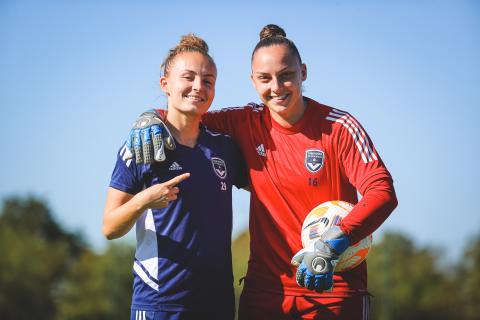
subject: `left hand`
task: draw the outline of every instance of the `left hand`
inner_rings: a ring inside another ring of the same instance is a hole
[[[184,173],[177,176],[168,181],[158,184],[153,185],[145,189],[136,195],[137,201],[141,202],[142,211],[148,208],[155,208],[159,209],[167,207],[170,202],[176,200],[179,192],[178,184],[184,180],[190,178],[190,173]]]
[[[350,243],[347,236],[338,226],[334,226],[326,231],[320,238],[311,243],[308,247],[301,250],[295,254],[290,263],[297,267],[296,279],[299,286],[305,287],[310,290],[314,290],[320,292],[333,288],[333,275],[335,267],[340,255],[349,247]]]

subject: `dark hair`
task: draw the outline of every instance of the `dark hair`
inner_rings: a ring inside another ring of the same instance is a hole
[[[209,48],[206,42],[201,38],[192,33],[182,36],[180,42],[174,48],[170,49],[161,66],[161,69],[164,76],[168,74],[171,64],[175,57],[181,53],[188,52],[196,52],[200,53],[209,58],[214,65],[215,64],[212,58],[208,52]]]
[[[260,35],[260,40],[255,47],[252,54],[251,59],[253,62],[253,58],[257,50],[263,47],[267,47],[275,45],[286,45],[290,52],[294,55],[298,57],[300,64],[302,64],[301,57],[297,48],[293,42],[287,38],[284,30],[280,27],[276,25],[272,24],[268,24],[261,30]]]

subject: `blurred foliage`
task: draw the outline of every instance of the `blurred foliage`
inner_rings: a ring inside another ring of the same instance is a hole
[[[104,254],[96,254],[86,245],[80,235],[67,231],[58,224],[46,204],[39,199],[14,197],[5,200],[0,215],[0,318],[4,320],[43,319],[117,319],[128,318],[130,306],[132,286],[131,266],[133,262],[133,247],[119,244],[110,245]]]
[[[69,253],[72,257],[78,255],[86,246],[81,236],[77,234],[65,231],[53,218],[52,214],[44,201],[31,197],[23,198],[13,197],[5,200],[3,204],[2,212],[0,216],[0,224],[3,226],[8,226],[17,232],[24,232],[29,233],[36,239],[41,240],[47,243],[62,243],[68,246]]]
[[[100,255],[89,250],[85,251],[75,264],[71,268],[67,274],[58,295],[57,302],[59,308],[57,319],[63,319],[79,320],[84,319],[97,320],[106,319],[119,319],[126,318],[130,311],[130,306],[133,281],[131,270],[133,262],[133,248],[129,246],[113,243],[104,254]]]
[[[131,273],[134,247],[114,240],[103,253],[94,252],[78,234],[67,231],[56,222],[46,204],[37,198],[14,198],[5,199],[0,217],[0,317],[5,320],[41,319],[60,319],[64,320],[128,319],[130,306],[133,278]],[[372,319],[480,319],[480,235],[472,238],[461,259],[454,265],[447,265],[440,260],[441,253],[437,250],[419,247],[405,234],[386,232],[378,244],[373,247],[368,258],[369,280],[369,291],[374,295]],[[232,242],[233,262],[237,303],[243,286],[238,282],[246,273],[249,254],[249,235],[246,231]]]
[[[368,264],[369,290],[374,296],[373,303],[373,319],[458,319],[458,311],[455,307],[458,301],[458,287],[454,280],[455,272],[454,268],[439,269],[438,254],[433,250],[416,248],[406,236],[400,234],[386,233],[380,244],[373,247],[367,259]]]
[[[232,259],[234,279],[234,283],[236,306],[237,311],[241,292],[243,287],[243,277],[245,277],[247,269],[250,250],[249,249],[250,237],[248,232],[244,232],[235,239],[232,243]]]
[[[477,235],[470,243],[470,245],[465,252],[462,262],[459,266],[456,278],[457,283],[461,283],[459,290],[457,289],[460,298],[459,305],[462,310],[463,319],[480,319],[480,235]]]
[[[56,313],[56,307],[54,299],[55,291],[70,266],[83,249],[85,245],[79,236],[65,231],[53,220],[51,213],[47,207],[42,201],[31,198],[21,199],[17,197],[5,200],[0,217],[0,312],[2,319],[32,319],[32,315],[37,319],[53,319]]]

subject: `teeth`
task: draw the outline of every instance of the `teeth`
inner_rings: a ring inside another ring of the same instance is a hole
[[[186,97],[190,99],[200,100],[204,100],[200,97],[195,95],[187,95]]]
[[[284,99],[289,95],[287,94],[280,96],[270,96],[270,98],[275,99]]]

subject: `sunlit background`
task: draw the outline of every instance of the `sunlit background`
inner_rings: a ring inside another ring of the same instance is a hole
[[[308,68],[305,95],[323,103],[349,111],[363,124],[394,178],[400,206],[373,236],[378,242],[386,232],[399,232],[419,248],[430,248],[439,254],[440,265],[457,264],[480,231],[479,189],[480,127],[477,122],[480,114],[480,1],[240,1],[236,2],[220,1],[24,1],[1,0],[0,7],[0,136],[2,155],[0,162],[0,196],[4,198],[32,196],[47,204],[55,220],[67,231],[82,234],[85,243],[96,252],[102,252],[109,246],[101,233],[102,214],[106,190],[118,150],[137,115],[147,108],[166,106],[158,85],[160,65],[168,50],[176,44],[182,34],[193,32],[207,40],[218,68],[217,92],[213,108],[241,105],[259,100],[249,80],[251,53],[263,26],[271,22],[282,26],[297,46]],[[237,190],[234,195],[234,239],[248,228],[248,193]],[[134,244],[134,235],[130,232],[125,241]]]

